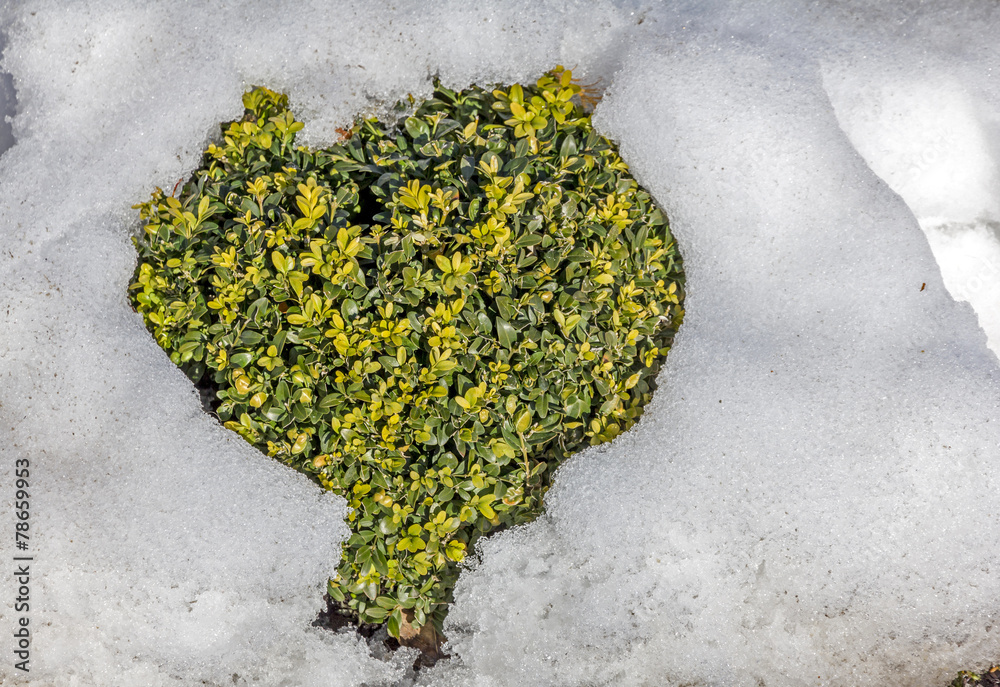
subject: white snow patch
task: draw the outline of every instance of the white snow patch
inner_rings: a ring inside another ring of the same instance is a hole
[[[1000,214],[1000,120],[996,107],[996,89],[988,80],[998,62],[995,48],[982,45],[986,38],[977,31],[962,37],[968,42],[959,49],[954,36],[949,51],[976,54],[977,60],[966,62],[923,51],[919,40],[912,40],[894,51],[879,45],[870,55],[833,58],[827,65],[825,82],[839,121],[852,143],[876,173],[905,200],[925,232],[952,297],[971,303],[995,353],[1000,353],[1000,243],[995,233]]]
[[[432,685],[728,684],[805,685],[944,684],[956,670],[998,660],[1000,515],[995,507],[998,416],[997,364],[969,306],[951,300],[949,265],[979,255],[996,264],[998,104],[996,11],[959,2],[885,9],[859,4],[597,3],[190,3],[182,5],[41,0],[0,8],[7,43],[2,66],[18,88],[13,147],[0,158],[0,475],[12,486],[16,460],[31,461],[32,681],[44,685],[373,685],[406,682],[404,660],[382,661],[351,636],[310,628],[345,533],[343,501],[321,494],[303,477],[265,458],[203,414],[191,385],[150,339],[124,297],[134,266],[132,204],[188,175],[221,121],[239,115],[241,91],[254,83],[288,91],[311,143],[324,143],[359,111],[378,111],[408,93],[427,94],[434,73],[451,86],[530,79],[559,61],[610,87],[596,119],[666,209],[687,262],[687,318],[661,377],[662,386],[639,427],[608,446],[582,453],[562,467],[541,521],[491,537],[462,581],[446,628],[454,657],[418,678]],[[15,592],[10,575],[0,585],[0,627],[13,629]],[[944,280],[916,219],[936,222]],[[13,533],[13,488],[1,492],[0,532]],[[22,684],[7,648],[0,681]]]

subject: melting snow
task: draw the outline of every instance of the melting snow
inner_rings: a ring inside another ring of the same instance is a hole
[[[944,684],[956,670],[1000,660],[1000,560],[998,366],[983,330],[1000,346],[1000,180],[999,14],[992,6],[957,2],[873,7],[861,2],[780,3],[502,2],[170,3],[33,1],[0,9],[6,44],[2,66],[16,89],[15,144],[0,156],[0,349],[0,527],[13,555],[13,463],[31,461],[32,680],[50,685],[391,685],[409,681],[406,655],[381,661],[356,637],[310,628],[346,529],[344,503],[255,451],[204,414],[192,386],[155,345],[124,297],[134,266],[132,204],[190,174],[220,121],[239,116],[241,91],[256,83],[289,93],[309,144],[323,144],[359,112],[375,112],[407,94],[426,95],[436,73],[450,86],[531,79],[559,62],[608,87],[595,120],[666,209],[687,262],[687,317],[661,376],[662,387],[639,427],[608,446],[584,452],[562,467],[541,520],[490,539],[462,581],[446,628],[454,658],[417,678],[427,685],[807,685]],[[0,624],[9,639],[17,617],[11,577],[0,584]],[[7,641],[0,680],[19,685]],[[12,93],[0,86],[0,111],[12,112]],[[0,125],[0,151],[11,135]]]

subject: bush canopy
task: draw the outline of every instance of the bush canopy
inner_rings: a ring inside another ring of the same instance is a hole
[[[195,382],[215,390],[218,418],[252,444],[349,500],[351,534],[328,594],[363,623],[387,623],[391,634],[432,621],[439,630],[463,559],[482,534],[537,517],[554,467],[579,448],[606,442],[635,423],[654,390],[654,377],[682,316],[681,263],[664,216],[631,176],[612,144],[594,132],[569,71],[558,67],[531,86],[455,91],[441,86],[397,125],[360,119],[338,144],[318,151],[295,145],[297,123],[284,96],[260,87],[244,95],[245,117],[224,127],[222,142],[208,147],[203,164],[175,197],[158,189],[140,208],[145,231],[136,241],[140,259],[130,297],[157,342]]]

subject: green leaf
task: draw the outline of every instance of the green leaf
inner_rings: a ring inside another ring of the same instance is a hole
[[[548,413],[548,397],[546,394],[542,394],[536,402],[535,408],[538,413],[539,417],[544,419]]]
[[[564,407],[567,415],[571,418],[579,418],[589,411],[590,406],[590,402],[580,397],[573,397],[567,401]]]
[[[365,611],[366,621],[371,622],[380,622],[386,618],[389,613],[386,609],[376,606],[374,607],[368,607]]]
[[[371,560],[375,569],[380,575],[384,576],[388,575],[388,569],[386,557],[376,547],[372,552]]]
[[[340,587],[332,581],[328,581],[327,592],[332,599],[339,602],[345,602],[346,597]]]
[[[390,635],[395,638],[399,638],[400,634],[400,628],[402,624],[402,614],[401,610],[397,609],[389,615],[387,622],[387,630]]]
[[[576,247],[564,258],[571,263],[590,262],[595,259],[594,255],[582,248]]]
[[[253,358],[252,354],[248,352],[241,352],[230,357],[230,366],[244,368],[249,365]]]
[[[405,120],[404,126],[411,138],[416,139],[422,136],[429,137],[430,133],[429,127],[425,121],[414,117],[410,117]]]
[[[512,299],[506,296],[498,296],[495,301],[500,313],[501,317],[507,320],[513,319],[516,314],[516,309]]]
[[[394,609],[398,605],[395,600],[385,596],[379,596],[376,600],[376,604],[382,608],[390,611]]]
[[[264,336],[258,332],[251,330],[246,330],[241,334],[240,341],[245,345],[254,346],[261,342],[264,338]]]
[[[517,340],[517,334],[512,325],[505,320],[497,317],[496,322],[496,326],[498,338],[501,344],[506,348],[511,348]]]
[[[452,263],[449,259],[442,255],[437,255],[435,258],[435,263],[441,271],[446,274],[450,274],[453,270]]]
[[[560,147],[560,157],[570,157],[577,154],[578,150],[575,138],[571,134],[565,136]]]

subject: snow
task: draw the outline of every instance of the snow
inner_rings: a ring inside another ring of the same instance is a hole
[[[827,88],[838,117],[851,142],[874,171],[905,200],[923,228],[939,264],[947,288],[954,298],[972,303],[993,350],[1000,353],[1000,243],[997,231],[1000,218],[1000,126],[991,94],[978,83],[991,65],[946,65],[938,58],[929,58],[919,73],[876,55],[864,65],[829,64],[826,75]]]
[[[578,454],[560,470],[543,519],[489,539],[459,585],[446,629],[453,657],[416,678],[427,685],[727,684],[804,685],[945,684],[956,671],[1000,659],[996,453],[1000,440],[997,345],[1000,340],[1000,193],[998,10],[956,2],[892,7],[849,2],[744,4],[607,2],[483,3],[148,3],[35,1],[0,9],[6,44],[2,66],[16,89],[15,144],[0,156],[0,468],[11,486],[15,459],[31,460],[32,682],[48,685],[391,685],[409,682],[406,654],[383,661],[355,637],[312,628],[327,576],[337,564],[346,504],[264,457],[204,415],[192,386],[155,345],[124,297],[136,259],[128,238],[138,225],[132,204],[188,175],[220,121],[239,115],[241,91],[255,83],[288,92],[310,144],[327,143],[358,112],[377,112],[408,93],[425,96],[436,73],[450,86],[529,79],[560,62],[608,88],[595,120],[667,211],[687,264],[687,315],[642,423],[612,444]],[[8,575],[0,585],[0,627],[13,628],[15,591]],[[13,489],[5,488],[0,531],[13,533]],[[4,660],[0,680],[18,685],[28,678]],[[12,95],[0,89],[0,110],[11,108]]]

